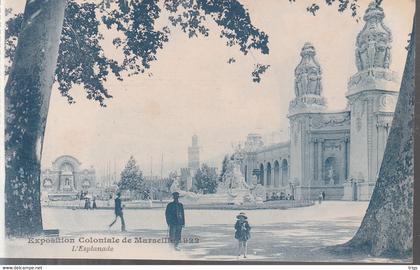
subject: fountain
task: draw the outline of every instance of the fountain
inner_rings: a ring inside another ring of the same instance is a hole
[[[255,199],[251,192],[252,187],[245,182],[245,179],[240,170],[240,161],[237,155],[234,155],[232,159],[228,162],[226,171],[222,178],[222,182],[218,186],[217,194],[225,194],[229,201],[229,203],[232,203],[236,205],[241,205],[247,203],[255,203]]]
[[[256,179],[249,184],[247,184],[239,166],[243,160],[243,153],[241,147],[236,149],[235,153],[228,162],[226,171],[218,185],[217,192],[214,194],[198,194],[191,192],[180,190],[178,177],[173,183],[170,188],[171,192],[179,192],[182,202],[186,204],[211,204],[250,205],[262,203],[265,192],[263,187],[259,184],[256,183]]]

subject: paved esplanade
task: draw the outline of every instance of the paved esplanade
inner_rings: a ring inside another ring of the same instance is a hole
[[[327,254],[318,249],[322,247],[343,243],[352,237],[360,224],[368,204],[367,202],[325,201],[321,205],[283,210],[246,210],[252,230],[247,260],[311,261],[352,261],[385,262],[387,259],[378,259],[362,256],[350,257]],[[224,210],[185,210],[186,226],[182,236],[190,239],[191,243],[181,244],[182,251],[178,252],[172,250],[169,244],[162,243],[110,244],[115,251],[71,252],[72,244],[67,245],[47,244],[36,246],[14,241],[9,242],[9,248],[10,254],[18,254],[33,257],[90,258],[99,257],[103,258],[158,259],[229,260],[236,260],[236,251],[237,243],[234,237],[234,222],[238,211]],[[60,228],[60,237],[73,237],[78,242],[79,237],[90,238],[116,237],[122,240],[125,236],[132,239],[141,237],[142,241],[149,239],[164,239],[167,235],[167,228],[164,215],[164,209],[147,209],[143,210],[125,209],[127,232],[122,233],[118,230],[118,226],[111,230],[107,229],[108,224],[113,217],[111,210],[74,210],[59,208],[44,208],[44,228]],[[77,243],[90,247],[91,243]],[[102,246],[100,243],[92,246]]]

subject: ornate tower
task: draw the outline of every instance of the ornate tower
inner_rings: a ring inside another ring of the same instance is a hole
[[[311,148],[310,145],[310,134],[309,134],[312,116],[323,112],[326,107],[324,98],[322,96],[322,73],[321,68],[315,57],[316,53],[314,46],[308,42],[304,44],[301,53],[301,60],[295,70],[295,99],[291,101],[289,106],[290,138],[290,180],[293,185],[297,187],[297,191],[296,198],[310,198],[310,188],[312,175],[310,169],[311,164],[310,155]]]
[[[321,96],[322,92],[322,82],[321,84],[322,73],[321,68],[315,57],[316,54],[314,46],[310,43],[306,42],[303,47],[300,54],[301,56],[301,60],[295,70],[295,99],[290,103],[289,110],[289,115],[308,112],[322,112],[325,108],[325,99]]]
[[[199,169],[200,164],[199,155],[198,137],[197,135],[193,135],[192,138],[192,142],[191,146],[188,147],[188,166],[191,170],[195,171]]]
[[[373,74],[375,68],[384,69],[389,69],[391,59],[391,55],[390,51],[391,49],[392,35],[390,30],[383,22],[385,15],[382,8],[375,3],[373,1],[367,9],[363,18],[366,23],[364,27],[357,37],[355,54],[356,58],[356,64],[358,71],[368,71],[368,73]]]
[[[385,16],[383,8],[372,2],[367,9],[363,18],[366,23],[356,39],[355,59],[358,72],[350,78],[346,95],[351,113],[350,150],[350,166],[349,177],[345,191],[344,199],[363,200],[370,199],[381,164],[389,129],[391,125],[399,88],[399,79],[397,74],[389,69],[391,58],[391,49],[392,35],[390,29],[382,22]]]

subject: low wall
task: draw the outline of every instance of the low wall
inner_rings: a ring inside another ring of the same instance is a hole
[[[184,208],[187,209],[206,209],[229,210],[243,210],[266,209],[287,209],[291,208],[304,207],[314,205],[314,201],[304,200],[306,201],[288,200],[284,200],[280,201],[272,201],[266,202],[259,204],[251,204],[247,205],[247,204],[242,205],[226,204],[211,204],[189,205],[185,205]]]
[[[84,208],[85,202],[84,200],[74,200],[72,201],[43,201],[42,204],[43,207],[47,207],[68,208],[74,208],[79,209]],[[135,209],[139,208],[140,209],[150,208],[154,207],[152,201],[123,201],[122,203],[126,209],[134,208]],[[104,201],[100,200],[96,200],[96,202],[97,208],[102,209],[114,209],[114,201],[112,200]],[[160,207],[164,204],[160,203],[155,206],[156,207]],[[92,202],[91,205],[92,207]]]
[[[344,184],[344,193],[343,200],[365,201],[369,201],[372,195],[373,191],[375,187],[375,183],[373,182],[359,182],[355,184],[349,182]]]
[[[325,195],[325,200],[341,200],[343,199],[344,191],[344,187],[342,186],[309,186],[311,187],[297,186],[296,189],[297,199],[299,199],[318,200],[319,194],[324,191],[326,196]]]
[[[259,204],[248,204],[240,205],[215,203],[209,204],[184,204],[184,209],[202,209],[241,210],[264,209],[284,209],[302,207],[310,206],[314,204],[314,201],[304,200],[283,200],[279,201],[270,201]],[[153,202],[149,201],[132,201],[130,202],[123,202],[124,209],[141,209],[162,208],[166,207],[168,202],[164,202],[156,201]],[[79,209],[84,209],[84,201],[51,201],[43,202],[42,206],[45,207],[64,208]],[[114,201],[96,201],[98,209],[107,209],[114,210]],[[180,201],[182,204],[182,199]]]

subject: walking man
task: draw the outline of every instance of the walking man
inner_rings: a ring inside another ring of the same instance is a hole
[[[172,193],[173,198],[173,202],[171,202],[167,205],[165,213],[167,223],[169,227],[169,236],[171,243],[173,243],[176,250],[180,250],[179,245],[181,239],[181,235],[182,229],[185,225],[185,220],[184,213],[183,204],[179,202],[179,193],[177,192]]]
[[[113,222],[109,225],[109,229],[110,228],[114,225],[117,220],[118,217],[120,217],[121,221],[121,231],[126,231],[124,218],[123,215],[123,210],[121,202],[121,192],[117,192],[115,200],[115,218]]]

